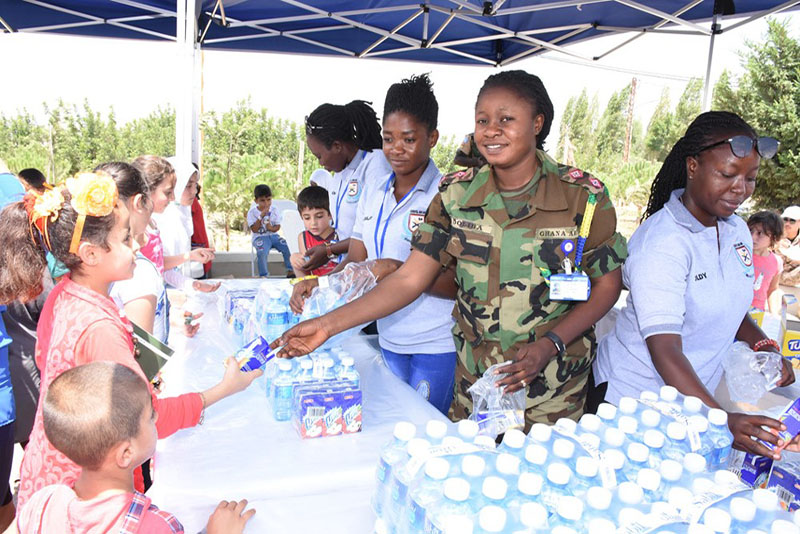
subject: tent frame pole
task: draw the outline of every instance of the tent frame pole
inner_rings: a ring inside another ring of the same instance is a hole
[[[707,66],[704,80],[703,103],[702,108],[704,112],[710,110],[710,96],[711,72],[715,39],[716,35],[722,32],[720,23],[721,15],[719,14],[714,14],[712,21]]]
[[[180,160],[200,163],[199,128],[200,92],[202,67],[201,63],[200,48],[197,42],[198,28],[197,23],[200,6],[200,0],[178,0],[177,25],[177,71],[179,75],[177,80],[175,95],[176,127],[175,154]]]

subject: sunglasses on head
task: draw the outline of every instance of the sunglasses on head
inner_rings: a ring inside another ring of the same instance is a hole
[[[325,128],[325,126],[320,125],[316,125],[310,124],[308,120],[309,116],[306,116],[304,120],[305,129],[307,134],[311,134],[316,131],[321,130]]]
[[[780,144],[779,141],[771,137],[761,137],[754,139],[745,135],[739,135],[719,141],[703,147],[698,150],[697,154],[703,151],[708,150],[727,143],[730,147],[731,151],[736,157],[743,158],[750,154],[754,146],[761,157],[767,159],[771,159],[776,153]]]
[[[786,217],[784,217],[782,218],[784,222],[792,223],[792,224],[796,222],[796,220],[792,218]]]

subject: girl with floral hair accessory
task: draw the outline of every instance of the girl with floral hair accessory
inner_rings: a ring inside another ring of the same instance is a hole
[[[130,278],[133,274],[135,257],[131,247],[130,214],[126,202],[119,201],[119,192],[113,178],[108,173],[118,171],[108,166],[108,171],[84,174],[53,190],[53,195],[32,197],[8,205],[0,214],[0,304],[33,298],[41,291],[41,275],[46,266],[45,247],[71,271],[51,292],[43,308],[37,330],[36,363],[42,373],[40,399],[29,444],[21,465],[18,503],[21,508],[32,494],[46,485],[56,483],[73,484],[81,469],[52,447],[43,431],[41,401],[52,381],[65,370],[91,361],[104,360],[123,364],[145,377],[136,359],[131,325],[108,296],[110,286],[113,282]],[[191,393],[172,398],[152,398],[159,417],[157,428],[159,437],[165,437],[181,429],[197,425],[206,407],[231,394],[245,389],[260,373],[241,373],[236,365],[228,365],[221,383],[201,393]],[[143,489],[141,476],[137,488]]]

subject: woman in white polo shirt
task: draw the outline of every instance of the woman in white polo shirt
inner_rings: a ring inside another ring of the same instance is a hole
[[[340,270],[348,263],[375,259],[390,260],[398,268],[411,254],[411,239],[418,225],[423,222],[426,210],[437,192],[441,174],[429,154],[438,141],[437,119],[438,105],[427,76],[422,74],[392,85],[387,92],[383,120],[383,152],[391,165],[391,171],[380,178],[366,182],[359,202],[347,257],[335,270]],[[455,376],[456,352],[451,332],[454,300],[423,294],[408,306],[378,321],[379,341],[384,359],[393,373],[411,385],[442,413],[447,414],[453,397]],[[295,287],[293,306],[300,304],[299,296],[306,293],[314,281],[305,281]],[[436,293],[455,294],[452,277],[442,277],[441,288],[445,288],[449,279],[450,288]]]
[[[753,349],[780,352],[776,342],[766,337],[747,313],[752,299],[754,278],[752,239],[746,223],[734,212],[753,192],[761,158],[771,158],[779,147],[775,139],[757,136],[753,129],[737,115],[727,112],[710,112],[699,115],[672,149],[654,181],[644,221],[628,242],[629,256],[623,268],[623,281],[631,292],[612,332],[600,342],[594,373],[597,389],[607,402],[615,404],[624,396],[638,397],[643,390],[656,391],[665,384],[674,386],[683,394],[699,397],[707,406],[720,408],[713,395],[722,375],[721,360],[736,339],[747,342]],[[776,436],[760,427],[780,428],[782,423],[767,417],[730,413],[728,421],[737,448],[760,455],[776,455],[751,437],[780,445]],[[795,381],[791,367],[784,359],[784,374],[779,385],[787,385]]]

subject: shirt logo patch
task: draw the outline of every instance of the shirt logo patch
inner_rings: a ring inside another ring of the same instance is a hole
[[[740,242],[734,245],[735,250],[741,262],[744,266],[749,268],[753,266],[752,254],[746,245]]]
[[[419,227],[424,221],[425,212],[420,210],[411,210],[408,215],[407,226],[408,230],[413,234]]]
[[[452,225],[459,229],[472,230],[482,232],[484,232],[483,226],[470,220],[461,219],[457,219],[453,218],[452,221]]]
[[[535,235],[537,239],[573,239],[579,237],[579,231],[576,225],[573,227],[541,228],[537,229]]]
[[[352,180],[348,182],[347,191],[347,195],[351,197],[356,197],[359,193],[359,186],[358,181],[354,180]]]
[[[569,172],[569,176],[573,178],[574,179],[578,179],[582,177],[584,173],[580,170],[578,169],[574,169]]]

